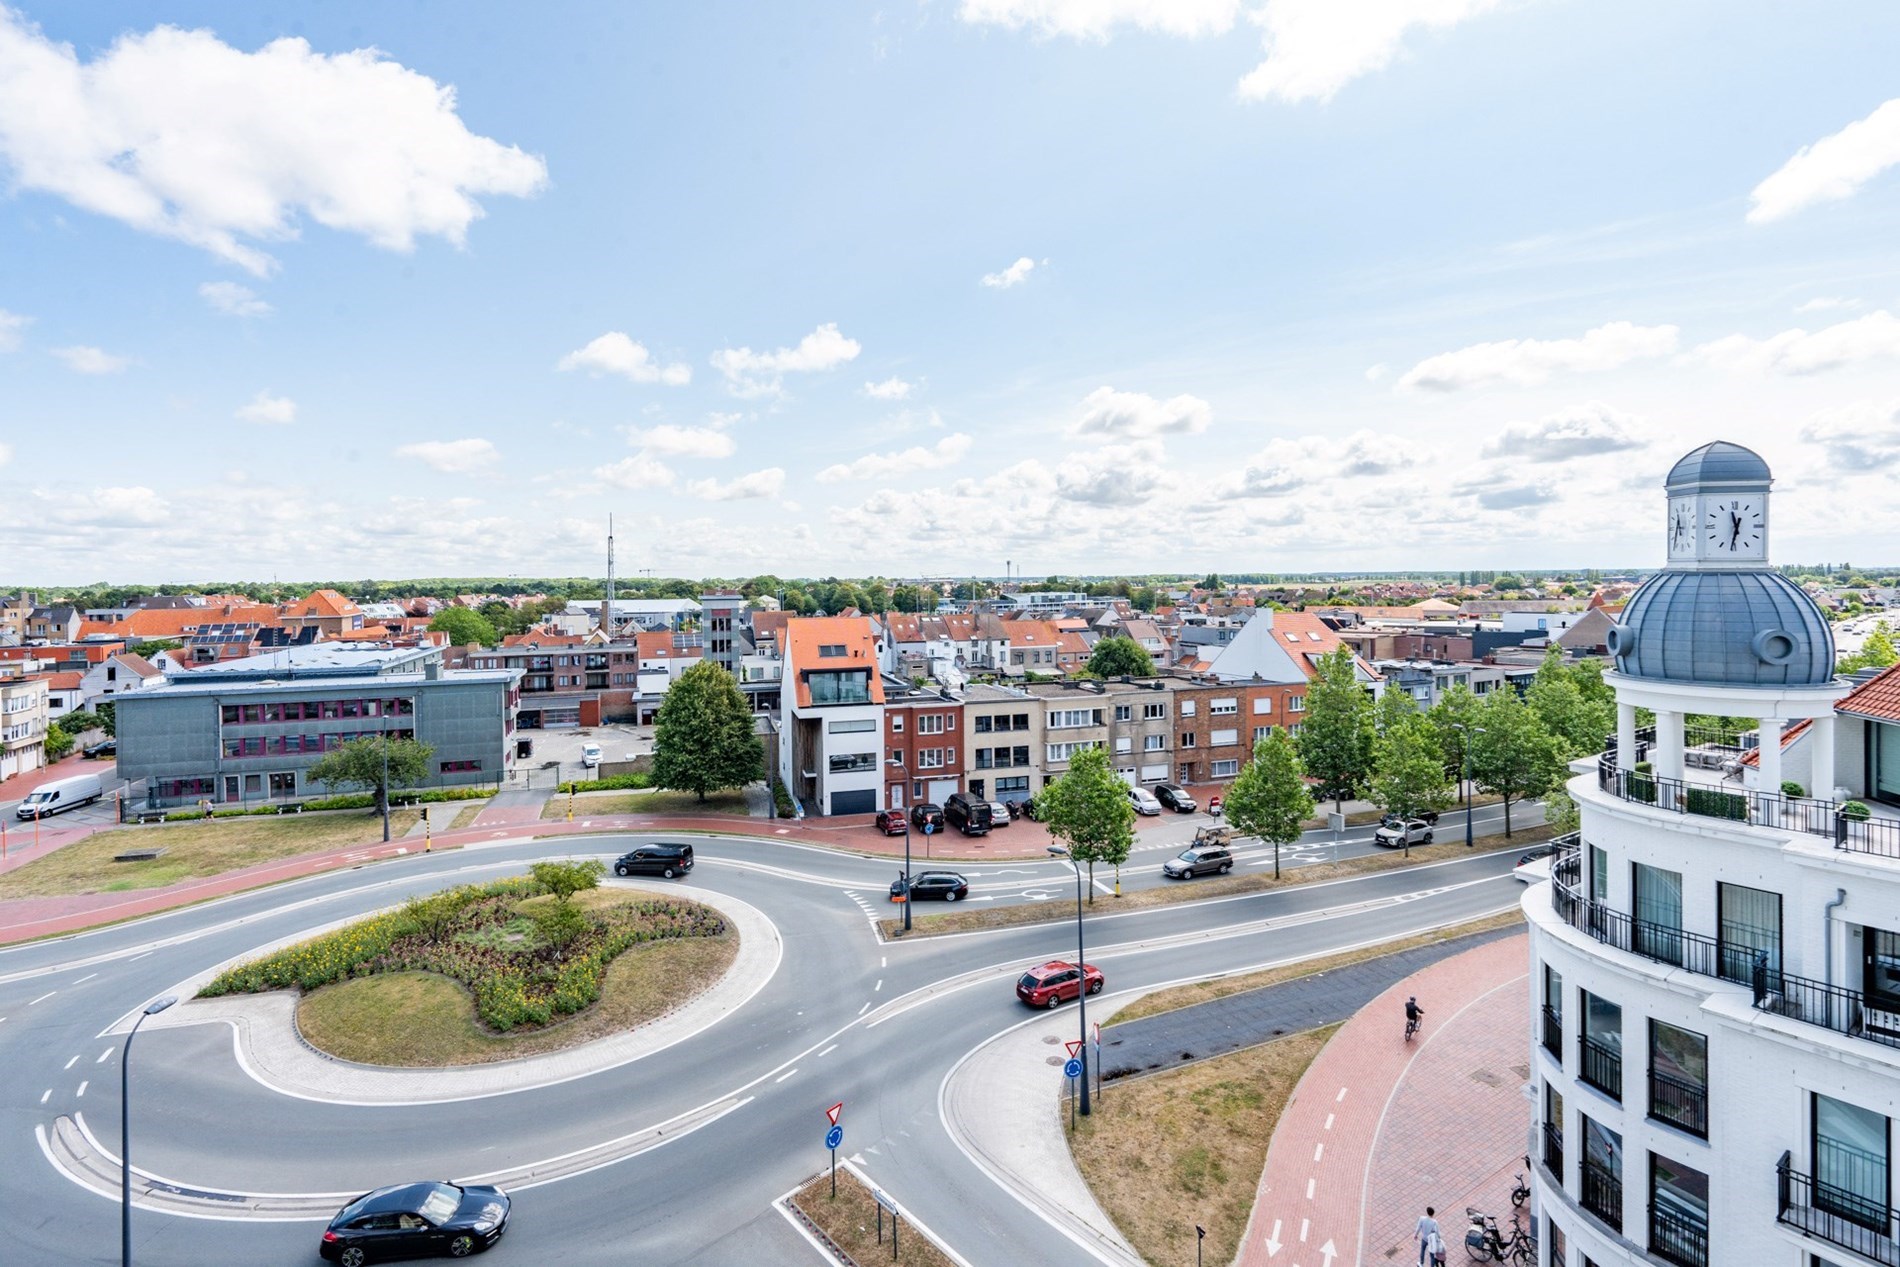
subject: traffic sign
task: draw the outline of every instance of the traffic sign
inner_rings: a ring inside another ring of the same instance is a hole
[[[1096,1022],[1092,1024],[1094,1046],[1099,1048],[1101,1043],[1100,1032],[1100,1023]]]
[[[841,1126],[835,1124],[829,1128],[825,1138],[825,1144],[827,1148],[834,1151],[841,1145],[844,1133]]]
[[[934,824],[927,819],[923,825],[923,833],[928,836],[934,833]]]
[[[1064,1067],[1065,1076],[1071,1079],[1079,1078],[1083,1071],[1083,1065],[1079,1059],[1071,1058],[1066,1063]]]
[[[1078,1056],[1084,1044],[1080,1039],[1065,1041],[1065,1047],[1070,1058]]]
[[[838,1102],[826,1110],[826,1115],[830,1124],[834,1126],[838,1124],[842,1109],[844,1107],[843,1102]]]

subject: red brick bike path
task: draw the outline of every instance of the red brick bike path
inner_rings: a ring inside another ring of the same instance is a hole
[[[1251,1221],[1236,1262],[1241,1267],[1375,1267],[1417,1263],[1414,1223],[1427,1206],[1434,1206],[1450,1253],[1461,1258],[1467,1204],[1498,1216],[1509,1227],[1511,1176],[1520,1169],[1531,1120],[1531,1106],[1521,1090],[1528,1076],[1526,1035],[1527,937],[1517,935],[1439,962],[1393,987],[1343,1025],[1303,1076],[1272,1138]],[[1415,995],[1426,1012],[1424,1031],[1411,1045],[1403,1041],[1403,1002]]]

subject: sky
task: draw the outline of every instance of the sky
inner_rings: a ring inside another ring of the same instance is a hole
[[[1760,0],[970,0],[644,3],[0,4],[0,584],[601,574],[611,513],[622,575],[960,575],[1656,566],[1663,559],[1663,474],[1683,451],[1718,437],[1757,448],[1777,473],[1772,549],[1777,562],[1900,563],[1900,71],[1900,6],[1865,0],[1798,6]]]

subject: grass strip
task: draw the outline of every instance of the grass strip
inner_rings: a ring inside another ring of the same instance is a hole
[[[1296,1085],[1337,1027],[1331,1025],[1160,1073],[1117,1081],[1069,1138],[1074,1159],[1090,1190],[1125,1238],[1151,1263],[1182,1263],[1196,1260],[1196,1225],[1206,1228],[1203,1259],[1213,1264],[1232,1261],[1243,1237],[1272,1133]],[[1067,1097],[1057,1097],[1065,1134],[1068,1118]]]
[[[571,799],[573,812],[576,818],[618,814],[747,816],[748,809],[743,791],[732,791],[709,794],[703,803],[693,792],[664,790],[648,792],[579,794],[571,798],[566,794],[557,794],[544,805],[541,815],[542,820],[565,820]]]
[[[893,1262],[924,1267],[955,1267],[954,1263],[918,1230],[906,1223],[897,1242],[897,1257],[892,1258],[890,1213],[883,1214],[883,1243],[878,1240],[878,1207],[869,1188],[842,1166],[837,1173],[837,1197],[831,1197],[831,1178],[829,1168],[790,1198],[794,1207],[855,1262],[866,1265]]]

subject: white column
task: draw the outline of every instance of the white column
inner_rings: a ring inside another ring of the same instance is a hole
[[[1838,781],[1835,769],[1835,717],[1831,714],[1812,719],[1808,736],[1810,759],[1809,796],[1819,799],[1832,799],[1834,787]]]
[[[1760,747],[1759,752],[1759,784],[1757,789],[1762,795],[1779,796],[1782,782],[1782,742],[1783,722],[1777,718],[1761,718],[1759,724]]]
[[[1618,768],[1622,770],[1632,769],[1636,763],[1637,739],[1637,710],[1634,704],[1618,702],[1617,707],[1617,744]]]
[[[1658,710],[1656,714],[1656,740],[1650,754],[1655,773],[1662,778],[1681,781],[1684,771],[1685,719],[1683,713]]]

